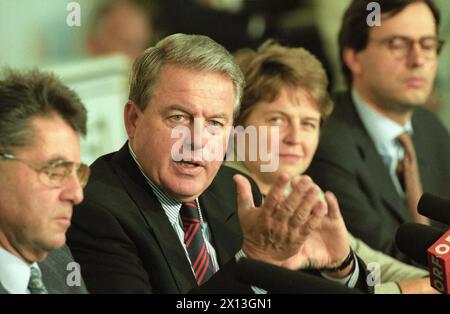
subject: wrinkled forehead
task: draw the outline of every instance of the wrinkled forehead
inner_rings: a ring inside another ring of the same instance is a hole
[[[48,116],[37,116],[29,119],[30,126],[29,131],[29,142],[23,149],[34,154],[35,158],[56,160],[58,159],[79,162],[80,160],[80,136],[71,126],[58,115],[52,115]]]

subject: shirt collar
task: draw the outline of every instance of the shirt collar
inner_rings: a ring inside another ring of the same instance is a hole
[[[181,208],[182,203],[174,199],[169,196],[154,184],[148,177],[143,170],[143,169],[137,160],[134,152],[130,145],[129,141],[128,143],[129,151],[133,159],[144,177],[159,201],[169,219],[171,225],[178,224],[179,222],[179,212]],[[203,219],[202,215],[201,210],[199,210],[200,219],[203,224]],[[196,198],[196,203],[198,208],[200,209],[200,204]]]
[[[0,247],[0,281],[2,285],[9,293],[14,294],[24,294],[29,293],[28,286],[30,279],[31,274],[30,267],[35,267],[40,272],[40,268],[36,262],[31,265],[29,265],[21,259],[11,253]]]
[[[378,152],[382,155],[393,155],[398,144],[396,140],[398,136],[406,131],[412,135],[413,131],[411,120],[408,120],[406,124],[403,126],[384,116],[374,110],[363,101],[357,91],[353,89],[352,92],[352,97],[357,111],[361,119],[363,124],[368,132],[374,143]]]

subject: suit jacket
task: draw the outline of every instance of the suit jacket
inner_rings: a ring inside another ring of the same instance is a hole
[[[67,270],[69,264],[74,262],[73,258],[69,249],[67,246],[63,246],[62,248],[50,251],[44,262],[38,263],[42,274],[42,279],[45,286],[50,294],[84,294],[88,293],[84,282],[76,273],[76,269],[71,267]],[[0,284],[0,294],[8,294],[8,291]],[[68,277],[72,280],[67,281]],[[71,276],[72,271],[74,276]],[[76,284],[78,280],[79,285]]]
[[[92,164],[92,176],[85,190],[85,200],[75,208],[71,227],[68,232],[68,243],[76,259],[81,265],[82,272],[91,293],[185,293],[196,287],[196,282],[183,248],[162,207],[131,156],[126,143],[120,151],[100,157]],[[204,287],[205,291],[224,292],[230,291],[245,293],[251,292],[250,287],[234,282],[226,272],[233,272],[234,256],[241,247],[242,237],[236,210],[236,189],[231,177],[238,172],[223,166],[210,186],[198,199],[208,225],[221,269]],[[257,205],[261,202],[261,196],[255,184],[253,184],[254,198]]]
[[[356,110],[350,94],[337,94],[335,98],[336,107],[329,120],[325,124],[317,152],[310,167],[307,172],[322,188],[332,191],[337,195],[346,224],[350,232],[374,248],[386,253],[403,261],[411,262],[411,260],[398,250],[395,244],[395,236],[398,226],[411,220],[406,205],[395,189],[388,170],[377,151]],[[423,190],[444,197],[450,197],[450,138],[448,132],[435,116],[424,108],[417,108],[412,117],[412,123],[414,131],[413,140],[417,154]]]

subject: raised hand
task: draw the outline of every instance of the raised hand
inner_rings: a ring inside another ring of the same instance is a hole
[[[237,174],[234,178],[237,185],[238,197],[238,213],[243,232],[243,249],[248,257],[265,261],[277,265],[284,265],[291,258],[307,260],[299,253],[313,231],[321,226],[322,219],[327,213],[327,206],[321,197],[321,191],[309,177],[305,176],[291,181],[292,191],[288,196],[284,197],[284,192],[289,182],[289,176],[281,175],[273,186],[266,198],[263,206],[256,208],[253,201],[250,184],[246,178]]]
[[[319,227],[314,229],[310,234],[308,238],[297,254],[285,262],[282,266],[292,269],[298,269],[307,267],[318,269],[336,266],[347,257],[350,251],[348,240],[348,233],[340,211],[338,201],[332,192],[325,192],[325,198],[328,208],[328,212],[323,218]],[[351,263],[348,268],[335,274],[338,277],[346,276],[353,266]]]

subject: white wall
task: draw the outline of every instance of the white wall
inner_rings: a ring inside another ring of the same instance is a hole
[[[0,54],[0,66],[26,67],[59,62],[80,58],[84,51],[84,37],[87,25],[93,10],[100,0],[77,0],[81,7],[81,27],[69,27],[66,22],[66,18],[69,13],[66,9],[67,4],[74,1],[66,0],[0,0],[0,41],[1,45]]]

